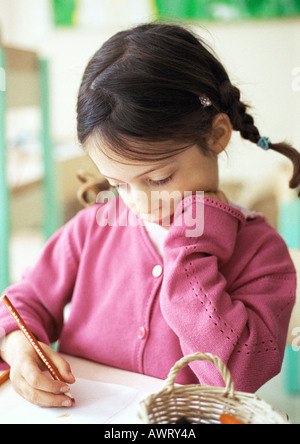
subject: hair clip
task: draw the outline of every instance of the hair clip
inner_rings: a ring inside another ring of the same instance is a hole
[[[199,99],[201,103],[201,104],[204,108],[212,106],[212,103],[210,99],[206,96],[200,96]]]
[[[263,149],[266,150],[268,150],[270,147],[271,142],[268,137],[260,137],[259,141],[257,142],[257,146],[258,146]]]

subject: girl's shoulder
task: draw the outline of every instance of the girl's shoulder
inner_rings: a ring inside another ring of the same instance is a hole
[[[251,220],[259,218],[264,218],[264,215],[261,213],[257,212],[253,210],[250,210],[242,206],[235,202],[230,199],[228,199],[228,205],[236,209],[242,213],[246,220]]]
[[[257,268],[261,269],[266,266],[272,267],[272,264],[277,266],[280,262],[280,273],[291,273],[294,275],[295,272],[287,244],[276,228],[267,221],[263,213],[252,211],[239,205],[234,202],[230,201],[229,204],[240,211],[245,216],[245,222],[240,229],[238,238],[237,239],[237,249],[241,255],[250,258],[256,263]],[[243,251],[243,255],[240,252]]]
[[[128,209],[125,204],[119,196],[110,196],[107,200],[92,205],[79,211],[67,224],[67,226],[71,231],[79,233],[86,238],[90,235],[94,236],[105,235],[107,236],[110,228],[119,225],[120,220],[122,221],[126,216],[128,212]]]
[[[77,225],[90,225],[92,226],[97,225],[97,221],[101,215],[107,216],[108,212],[112,213],[116,208],[120,209],[122,205],[118,204],[119,200],[120,200],[118,195],[113,198],[108,199],[104,202],[100,202],[87,207],[79,211],[69,222],[70,224]]]

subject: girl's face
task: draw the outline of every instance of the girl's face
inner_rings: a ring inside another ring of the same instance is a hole
[[[101,173],[113,187],[117,188],[120,196],[131,210],[143,220],[159,224],[167,228],[170,224],[177,205],[184,197],[184,193],[200,191],[216,191],[218,187],[218,165],[217,156],[211,153],[204,155],[196,144],[170,158],[152,163],[129,161],[125,164],[124,159],[113,153],[113,160],[107,157],[104,152],[90,143],[87,149],[89,154]]]

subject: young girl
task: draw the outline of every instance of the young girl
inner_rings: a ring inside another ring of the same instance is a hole
[[[264,149],[272,149],[290,158],[295,166],[290,185],[293,189],[300,184],[300,155],[295,149],[284,143],[272,143],[260,134],[240,97],[240,92],[231,82],[223,66],[199,39],[179,25],[149,24],[116,34],[93,57],[84,74],[78,98],[78,139],[112,187],[117,187],[120,196],[85,209],[56,233],[47,244],[36,266],[24,276],[22,282],[7,289],[6,293],[56,364],[67,384],[53,381],[42,373],[43,368],[4,307],[0,307],[0,326],[6,333],[2,346],[2,359],[11,366],[11,379],[15,390],[28,400],[42,406],[72,405],[64,393],[75,380],[69,364],[47,345],[59,339],[61,352],[132,371],[164,379],[175,362],[183,356],[200,351],[218,355],[230,369],[237,390],[253,392],[281,370],[289,321],[295,298],[296,274],[285,243],[261,214],[250,212],[230,201],[218,187],[218,155],[228,146],[233,130],[239,131],[243,138]],[[176,381],[183,384],[199,383],[218,386],[224,384],[217,370],[209,363],[196,362],[183,370]],[[71,301],[70,316],[64,324],[63,311]]]

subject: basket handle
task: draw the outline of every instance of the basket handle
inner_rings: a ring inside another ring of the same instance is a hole
[[[165,381],[162,391],[172,391],[174,387],[176,377],[182,368],[183,368],[193,361],[208,361],[214,364],[218,368],[225,383],[225,386],[223,396],[231,395],[232,397],[234,394],[234,387],[230,372],[223,362],[219,357],[209,353],[203,353],[200,352],[184,357],[178,361],[170,371],[168,377]]]

